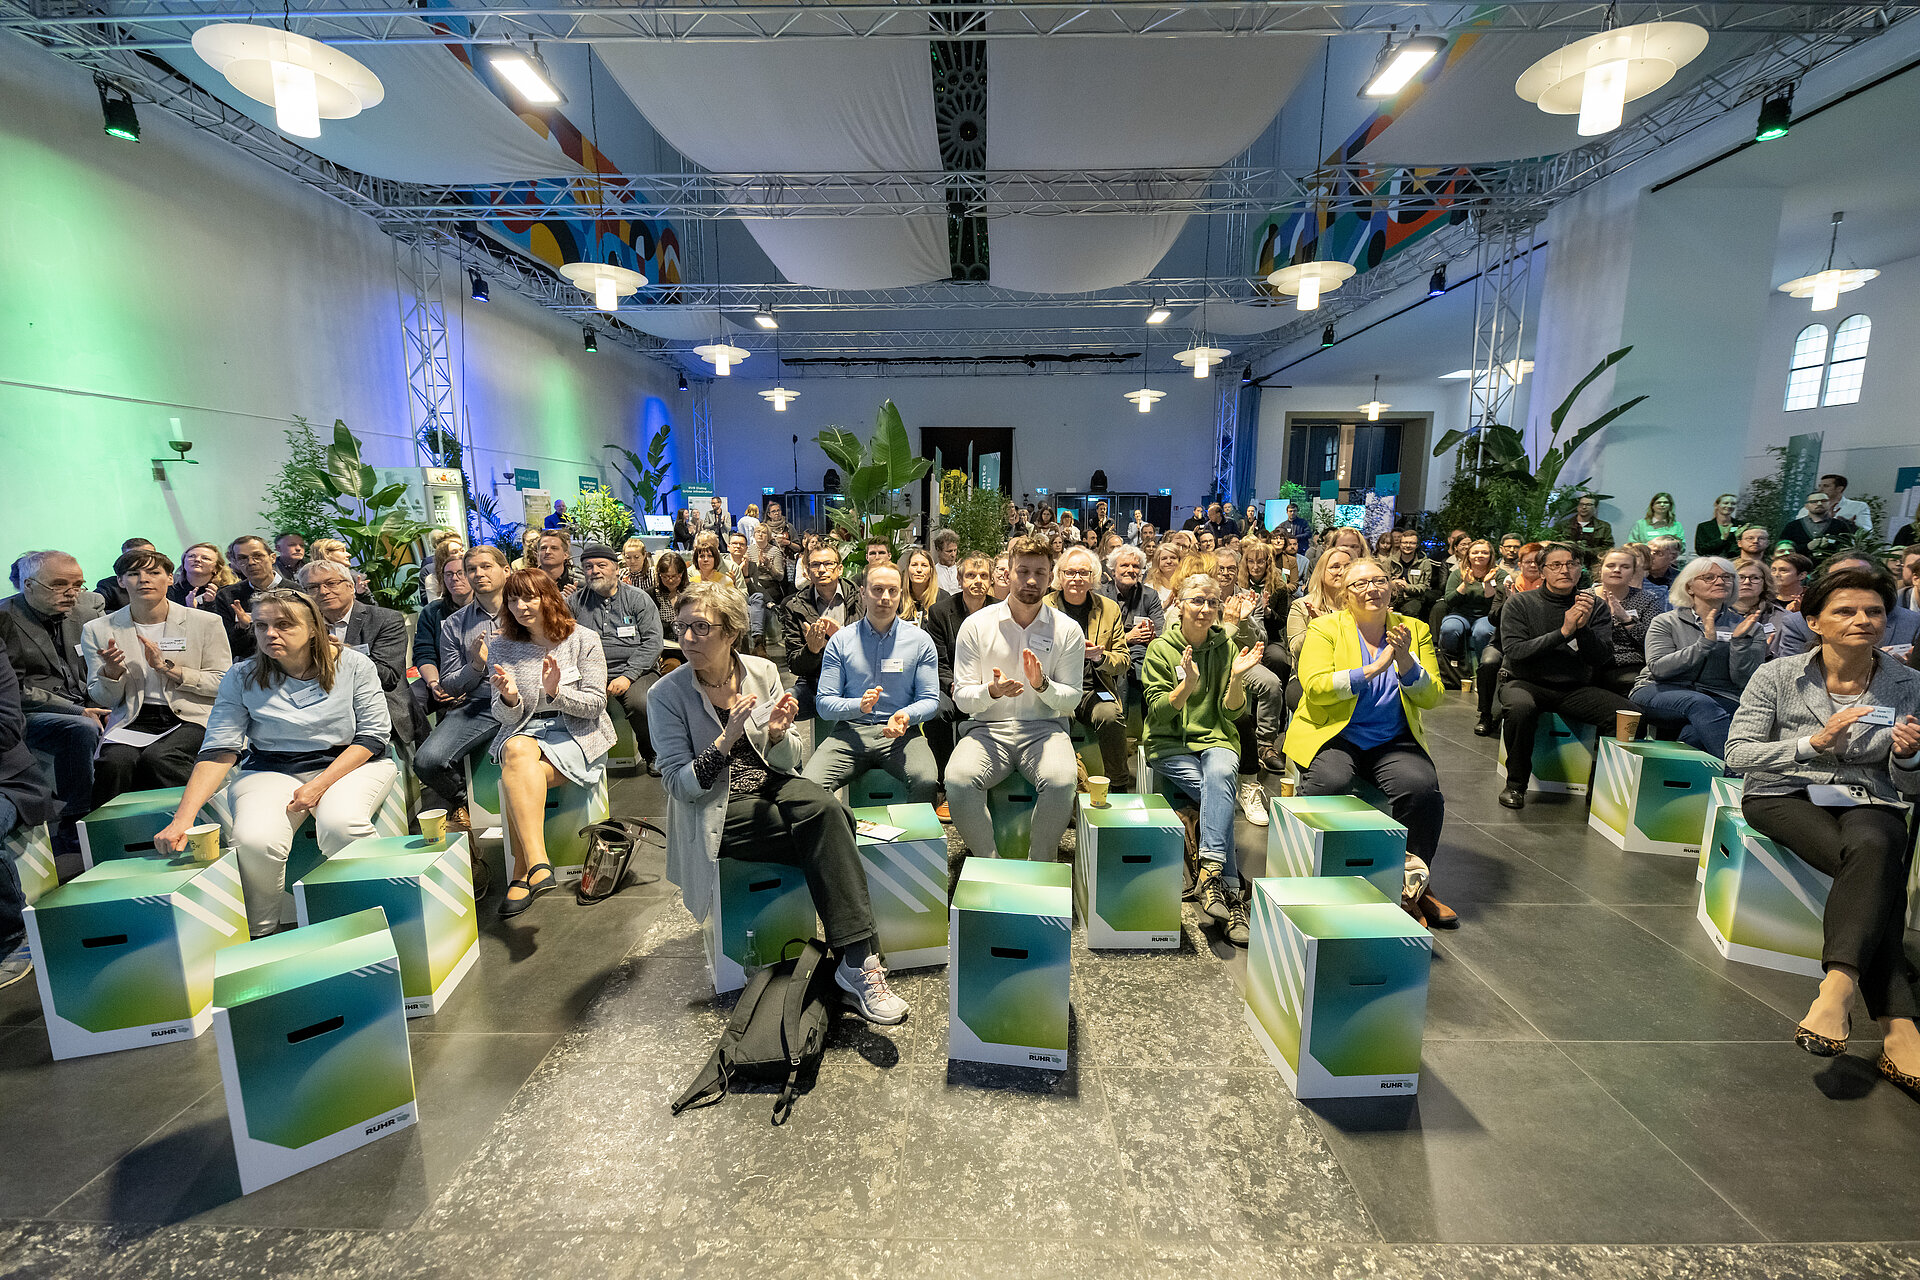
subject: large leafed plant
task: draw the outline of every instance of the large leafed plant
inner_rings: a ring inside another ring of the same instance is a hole
[[[884,539],[897,550],[898,535],[911,521],[903,509],[906,488],[918,482],[933,466],[930,460],[915,455],[896,406],[889,399],[879,409],[872,438],[864,445],[851,431],[832,425],[820,432],[815,440],[844,477],[844,502],[828,506],[836,534],[850,544],[846,559],[850,566],[864,565],[867,540]]]
[[[650,512],[666,513],[668,496],[678,487],[661,488],[670,466],[665,457],[671,429],[670,425],[662,425],[652,438],[644,457],[622,446],[610,444],[603,447],[623,455],[631,470],[624,470],[616,461],[612,468],[627,484],[631,492],[630,505],[634,511],[643,515]]]
[[[412,518],[400,507],[407,488],[402,482],[380,487],[375,470],[362,461],[360,443],[340,419],[334,422],[334,443],[326,449],[323,465],[298,468],[297,477],[309,490],[325,497],[339,514],[332,524],[368,583],[373,602],[392,609],[409,610],[417,603],[420,584],[416,545],[433,527]]]

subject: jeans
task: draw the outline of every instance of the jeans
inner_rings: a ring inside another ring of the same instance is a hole
[[[1490,616],[1472,620],[1461,614],[1448,614],[1441,618],[1439,628],[1440,648],[1456,660],[1464,662],[1469,651],[1461,642],[1470,635],[1471,651],[1481,650],[1494,639],[1497,629]]]
[[[764,593],[755,592],[747,595],[748,627],[748,640],[763,637],[767,613]]]
[[[1322,745],[1302,777],[1297,793],[1303,796],[1351,794],[1356,777],[1371,780],[1388,798],[1393,819],[1407,829],[1407,851],[1432,866],[1444,820],[1445,803],[1433,762],[1410,733],[1403,731],[1396,739],[1378,746],[1362,749],[1339,735]]]
[[[53,789],[60,806],[61,825],[82,819],[91,811],[94,782],[95,758],[103,732],[92,718],[84,715],[49,712],[28,712],[25,717],[27,742],[33,750],[51,755],[54,763]]]
[[[0,852],[0,960],[5,960],[24,939],[24,890],[12,858]],[[18,812],[10,799],[0,795],[0,840],[11,835],[18,824]]]
[[[875,930],[864,867],[858,852],[850,810],[817,784],[802,778],[770,772],[759,790],[729,799],[722,829],[721,856],[799,867],[803,871],[830,948],[838,950],[874,936]]]
[[[1197,754],[1183,753],[1166,756],[1150,762],[1153,769],[1200,804],[1198,859],[1222,864],[1222,874],[1231,879],[1239,877],[1233,821],[1237,803],[1238,753],[1228,748],[1214,747]]]
[[[1057,862],[1060,841],[1071,817],[1077,786],[1076,758],[1069,735],[1056,720],[1037,721],[1001,721],[978,724],[958,741],[949,762],[946,780],[950,816],[971,855],[997,857],[987,792],[1016,771],[1036,786],[1036,796],[1031,825],[1030,860]]]
[[[1706,693],[1690,689],[1655,685],[1632,695],[1632,701],[1653,717],[1685,720],[1679,734],[1680,742],[1718,758],[1724,758],[1726,743],[1730,729],[1733,708]]]
[[[466,802],[465,763],[483,752],[492,742],[501,724],[492,716],[490,698],[475,694],[468,701],[443,713],[441,721],[420,745],[414,756],[414,770],[419,779],[451,807]]]
[[[863,771],[881,769],[908,787],[910,803],[930,803],[939,788],[939,777],[930,746],[923,735],[913,728],[899,738],[888,739],[880,725],[856,725],[844,722],[831,725],[831,732],[820,735],[801,775],[829,792],[854,781]],[[828,722],[817,722],[819,729],[828,729]]]

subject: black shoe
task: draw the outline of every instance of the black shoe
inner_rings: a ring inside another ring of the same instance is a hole
[[[646,776],[657,778],[662,776],[655,762],[649,758],[643,761],[643,771]]]
[[[1501,792],[1498,798],[1499,803],[1504,807],[1514,810],[1523,809],[1525,804],[1525,796],[1523,791],[1509,787]]]
[[[1259,764],[1261,769],[1274,776],[1283,776],[1287,771],[1287,763],[1285,757],[1277,748],[1269,747],[1259,752]]]
[[[1235,947],[1247,948],[1250,940],[1248,899],[1244,891],[1232,893],[1224,934],[1228,942]]]
[[[1498,723],[1490,718],[1482,717],[1473,731],[1475,736],[1486,737],[1493,737],[1498,731]]]

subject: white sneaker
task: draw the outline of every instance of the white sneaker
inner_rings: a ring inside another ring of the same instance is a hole
[[[1257,826],[1266,827],[1269,823],[1268,796],[1263,786],[1256,781],[1250,780],[1242,783],[1239,792],[1239,802],[1241,810],[1247,820]]]
[[[847,1004],[870,1024],[888,1026],[902,1023],[908,1015],[909,1007],[905,1001],[890,991],[885,970],[878,955],[869,955],[857,978],[852,976],[853,972],[845,963],[835,963],[835,980],[845,994]]]
[[[32,972],[32,961],[30,951],[26,944],[22,943],[0,961],[0,988],[5,988],[28,977]]]

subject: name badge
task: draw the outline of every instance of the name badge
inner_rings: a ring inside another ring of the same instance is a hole
[[[1885,646],[1882,651],[1895,658],[1904,660],[1910,656],[1914,646],[1910,643]]]
[[[1873,705],[1856,723],[1860,724],[1890,727],[1894,725],[1896,719],[1894,710],[1891,706]]]
[[[882,660],[881,669],[882,674],[892,674],[903,673],[905,669],[904,659],[898,658],[891,658]]]
[[[184,638],[163,638],[158,645],[160,652],[179,653],[186,651],[187,643]]]
[[[616,638],[626,639],[635,637],[637,633],[637,628],[632,625],[623,625],[615,628],[615,632]]]
[[[293,707],[303,709],[316,706],[324,702],[328,696],[328,691],[315,683],[308,683],[298,687],[287,687],[287,700]]]
[[[576,685],[580,682],[580,674],[577,668],[573,666],[562,664],[559,673],[559,682],[561,686]]]
[[[348,647],[357,653],[363,656],[370,656],[370,644],[353,644]]]
[[[1626,611],[1626,616],[1629,621],[1637,621],[1641,615],[1637,609],[1630,609]]]
[[[1771,623],[1763,623],[1761,629],[1763,634],[1769,637],[1775,634],[1775,625]]]

